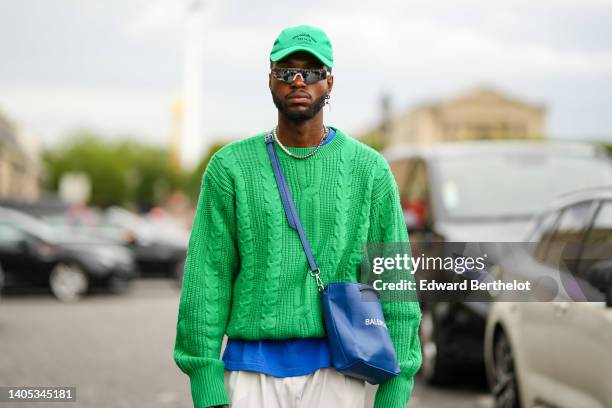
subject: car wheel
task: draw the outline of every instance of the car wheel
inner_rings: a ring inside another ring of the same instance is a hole
[[[81,299],[88,289],[89,285],[89,278],[83,269],[76,264],[60,263],[54,267],[49,277],[49,282],[52,293],[60,300],[66,302],[72,302]]]
[[[520,408],[520,402],[517,378],[514,366],[514,359],[512,349],[509,340],[503,331],[500,331],[495,338],[493,353],[494,363],[493,389],[492,390],[496,408]]]
[[[426,382],[433,385],[443,385],[451,383],[453,380],[454,368],[443,359],[445,345],[442,336],[442,332],[439,323],[438,323],[432,310],[424,310],[420,327],[420,337],[422,353],[422,365],[421,372]]]

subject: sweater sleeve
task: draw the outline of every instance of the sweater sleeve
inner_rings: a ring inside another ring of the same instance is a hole
[[[177,365],[190,379],[192,396],[194,408],[201,408],[226,404],[230,402],[224,386],[224,364],[220,359],[221,344],[227,325],[230,307],[232,282],[239,266],[238,254],[235,235],[235,211],[233,185],[216,156],[213,156],[202,178],[201,188],[188,246],[183,285],[179,306],[175,346],[173,356]]]
[[[400,375],[379,385],[375,398],[374,408],[405,408],[411,395],[414,383],[413,377],[421,366],[421,349],[418,331],[421,318],[420,306],[413,293],[407,297],[397,293],[385,293],[381,300],[384,316],[396,353],[401,371]],[[382,167],[381,176],[375,180],[375,188],[373,198],[372,210],[370,214],[370,229],[368,237],[368,242],[391,243],[404,243],[402,252],[411,258],[411,250],[404,217],[400,203],[398,189],[388,165],[385,161]],[[380,276],[387,282],[402,279],[414,280],[413,275],[403,270],[400,274],[392,274],[384,278],[384,273]]]

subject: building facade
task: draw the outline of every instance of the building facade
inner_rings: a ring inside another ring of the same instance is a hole
[[[523,139],[543,139],[545,135],[545,116],[546,112],[544,107],[527,103],[504,94],[496,90],[485,88],[478,88],[465,93],[454,98],[430,104],[418,106],[406,114],[392,120],[385,142],[386,147],[399,144],[414,143],[422,144],[479,139],[498,139],[502,138]]]
[[[35,141],[23,133],[4,116],[0,113],[0,200],[35,201],[40,197],[43,180],[42,164],[39,155],[39,150]]]

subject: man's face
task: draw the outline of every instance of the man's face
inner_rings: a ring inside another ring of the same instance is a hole
[[[319,113],[324,105],[326,96],[330,93],[333,86],[333,78],[330,74],[327,79],[324,79],[313,84],[307,84],[303,81],[302,77],[298,75],[291,84],[286,83],[275,78],[271,73],[269,76],[269,85],[273,100],[279,112],[289,119],[296,122],[302,122],[311,119]],[[272,68],[280,67],[289,68],[303,68],[320,69],[324,67],[322,63],[310,53],[299,51],[291,54],[279,61],[272,63]]]

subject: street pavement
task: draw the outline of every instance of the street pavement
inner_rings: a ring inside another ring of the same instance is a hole
[[[137,280],[129,293],[122,295],[97,294],[73,304],[63,304],[47,294],[6,296],[0,299],[0,386],[76,386],[76,402],[67,403],[63,402],[0,402],[0,408],[40,408],[50,406],[54,408],[133,408],[191,408],[189,380],[178,368],[172,358],[178,308],[179,292],[173,281],[162,279]],[[409,407],[464,408],[487,408],[492,406],[491,399],[483,389],[463,388],[450,390],[427,387],[418,377]]]

